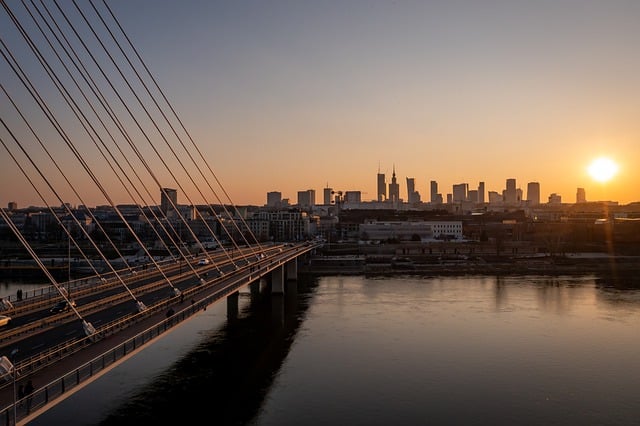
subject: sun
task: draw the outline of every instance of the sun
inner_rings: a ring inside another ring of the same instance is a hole
[[[612,160],[605,157],[601,157],[596,159],[590,164],[588,168],[588,172],[594,180],[601,182],[606,182],[610,180],[617,173],[618,169],[618,165]]]

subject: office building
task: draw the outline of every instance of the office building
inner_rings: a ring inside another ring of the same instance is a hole
[[[323,190],[323,204],[326,205],[330,205],[332,196],[333,188],[331,188],[327,186]]]
[[[453,187],[453,202],[463,202],[467,201],[468,197],[468,184],[466,183],[462,183],[460,184],[454,184]]]
[[[484,203],[485,201],[485,183],[483,182],[479,182],[478,189],[478,203]]]
[[[537,182],[529,182],[527,185],[527,201],[529,205],[534,206],[540,204],[540,184]]]
[[[413,178],[408,177],[406,178],[407,190],[407,198],[408,202],[411,202],[412,198],[412,194],[415,190],[415,179]]]
[[[419,192],[415,190],[415,178],[411,178],[407,177],[406,179],[407,183],[407,195],[408,195],[407,199],[409,204],[415,204],[420,202],[420,196]]]
[[[346,191],[344,197],[344,202],[346,203],[357,204],[362,202],[361,193],[361,191]]]
[[[504,201],[503,195],[502,195],[496,191],[489,191],[488,194],[488,198],[489,204],[502,204]]]
[[[305,191],[298,191],[298,201],[297,203],[299,207],[304,208],[311,208],[315,207],[315,190],[309,189]]]
[[[377,201],[385,201],[387,197],[385,174],[381,173],[380,174],[380,170],[378,170],[377,179]]]
[[[463,239],[462,221],[385,221],[369,220],[359,225],[358,230],[360,234],[366,234],[370,240],[384,241],[390,239],[396,239],[402,241],[413,241],[417,235],[420,240],[426,241],[436,239]]]
[[[513,205],[517,204],[517,198],[516,179],[512,178],[506,179],[506,188],[504,192],[504,201],[506,204]]]
[[[585,190],[584,188],[577,188],[576,201],[576,203],[587,203]]]
[[[555,193],[551,193],[548,199],[548,203],[551,204],[557,205],[562,203],[560,195]]]
[[[177,207],[177,190],[169,188],[161,188],[161,202],[160,207],[162,212],[166,215],[170,212],[175,211]]]
[[[281,192],[274,191],[272,192],[268,192],[267,195],[267,206],[270,207],[279,207],[281,204],[282,199],[282,195]]]
[[[437,181],[431,179],[430,184],[430,202],[433,203],[437,203],[438,197],[438,186]],[[442,200],[441,196],[440,195],[440,200]]]

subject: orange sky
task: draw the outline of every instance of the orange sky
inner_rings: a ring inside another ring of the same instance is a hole
[[[390,182],[394,165],[402,196],[406,200],[406,177],[413,177],[423,200],[429,200],[429,180],[436,180],[444,197],[456,183],[468,183],[472,189],[482,180],[487,190],[502,192],[507,178],[515,178],[523,191],[530,180],[540,182],[543,203],[551,193],[561,194],[563,202],[575,202],[577,187],[585,188],[588,200],[640,201],[638,161],[640,157],[640,62],[636,41],[640,39],[640,3],[614,0],[606,2],[576,0],[559,2],[445,2],[441,3],[362,1],[306,3],[256,2],[153,2],[114,2],[113,10],[225,189],[207,172],[216,195],[202,181],[184,153],[179,154],[209,203],[230,197],[235,204],[265,204],[267,191],[278,191],[295,203],[298,190],[316,189],[318,203],[327,184],[337,190],[361,190],[364,200],[375,199],[378,166]],[[64,104],[4,14],[0,23],[3,38],[61,118],[69,123],[66,127],[116,203],[132,202]],[[5,61],[2,65],[2,84],[37,126],[37,130],[81,190],[83,201],[90,205],[109,204],[42,116]],[[120,107],[123,119],[161,185],[169,187],[183,186],[178,202],[201,202],[202,198],[169,150],[161,149],[162,161],[149,147],[143,135]],[[65,199],[75,205],[81,202],[65,185],[2,93],[0,114]],[[20,207],[43,204],[5,150],[0,159],[1,204],[16,200]],[[596,182],[586,173],[590,161],[599,156],[608,156],[620,165],[618,174],[606,184]],[[127,149],[126,155],[144,176],[156,198],[159,191],[140,161]],[[145,118],[142,125],[155,145],[165,143]],[[28,165],[6,129],[0,130],[3,141]],[[132,95],[125,94],[128,103],[144,118]],[[164,125],[165,135],[175,144],[171,131]],[[126,94],[125,83],[115,85]],[[177,177],[169,175],[163,160]],[[15,13],[25,12],[16,4]]]

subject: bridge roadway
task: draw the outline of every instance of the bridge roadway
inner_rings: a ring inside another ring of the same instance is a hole
[[[129,271],[120,271],[117,277],[84,280],[68,290],[62,285],[77,304],[76,312],[71,310],[51,316],[49,309],[55,303],[63,300],[58,290],[52,286],[38,296],[16,303],[12,308],[2,312],[12,317],[11,324],[0,332],[0,350],[5,347],[10,347],[21,341],[41,334],[45,331],[55,327],[59,330],[78,319],[79,315],[98,326],[106,318],[117,317],[136,308],[135,300],[141,300],[145,305],[164,298],[172,297],[176,295],[171,285],[180,291],[201,283],[193,275],[193,269],[203,278],[213,278],[234,270],[242,264],[247,264],[247,260],[255,260],[258,253],[254,253],[254,248],[245,248],[240,251],[211,253],[208,258],[212,263],[208,265],[198,265],[199,259],[190,260],[192,268],[180,263],[171,262],[161,265],[162,273],[156,269],[141,268],[134,274]],[[118,306],[118,313],[105,316],[104,308],[108,305],[114,306],[127,301],[131,302],[129,307]],[[265,247],[262,252],[265,256],[279,251],[281,247]],[[29,351],[21,350],[16,358],[18,362],[32,355]],[[84,336],[82,328],[74,326],[65,333],[73,334],[73,328],[78,332],[77,336]],[[35,353],[41,353],[43,348],[38,348]],[[170,286],[164,276],[172,282]],[[131,292],[125,289],[124,282]],[[96,312],[100,313],[96,319]]]
[[[284,267],[317,248],[315,243],[306,243],[245,248],[234,252],[209,253],[212,264],[198,266],[198,259],[193,260],[197,272],[204,280],[195,279],[191,268],[170,263],[162,267],[163,272],[181,293],[176,294],[159,271],[150,269],[126,277],[127,285],[134,296],[147,307],[139,312],[132,296],[117,279],[101,280],[87,280],[86,285],[73,288],[72,295],[77,303],[77,312],[69,311],[52,315],[48,310],[54,302],[50,294],[32,298],[22,304],[15,304],[10,312],[15,318],[10,327],[0,332],[0,354],[9,357],[12,351],[17,350],[13,358],[18,373],[17,384],[24,384],[31,379],[36,387],[30,412],[26,408],[26,399],[18,403],[15,413],[19,425],[52,406],[64,396],[96,378],[144,347],[160,334],[209,305],[234,294],[241,288],[271,274],[276,274],[276,280],[282,281],[286,273]],[[0,425],[14,425],[14,383],[12,375],[5,374],[0,383]],[[90,339],[86,337],[78,313],[95,327],[96,333]],[[90,373],[81,378],[79,368],[95,359],[101,359],[102,368],[89,366]],[[121,354],[116,354],[114,348],[123,347]],[[176,313],[170,318],[167,314],[170,308]],[[105,367],[105,354],[109,354],[109,359]],[[71,381],[68,376],[70,372],[75,372]],[[148,337],[140,338],[141,333]]]

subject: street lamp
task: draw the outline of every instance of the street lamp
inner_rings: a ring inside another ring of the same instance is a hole
[[[71,226],[69,223],[68,238],[68,261],[67,259],[68,267],[68,275],[67,288],[67,292],[68,294],[70,289],[71,273]]]
[[[19,351],[18,348],[14,348],[10,353],[11,361],[12,365],[13,387],[13,404],[14,420],[14,424],[18,425],[17,424],[17,405],[16,388],[17,374],[17,370],[15,364],[15,357]]]

